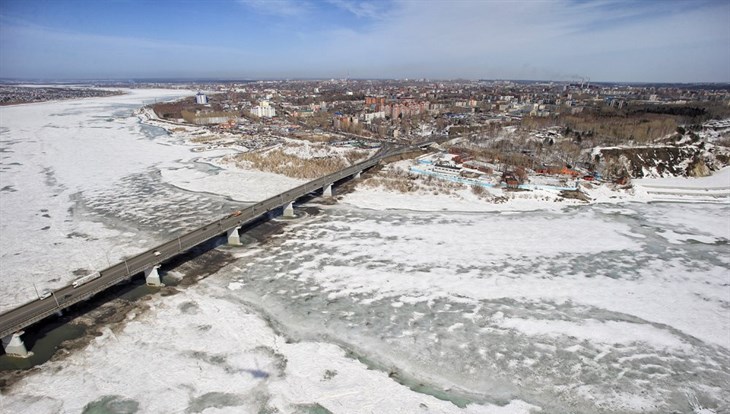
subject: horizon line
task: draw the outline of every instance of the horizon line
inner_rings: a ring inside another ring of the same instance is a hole
[[[413,78],[409,77],[393,78],[373,78],[357,77],[345,78],[323,77],[283,77],[261,78],[237,78],[175,77],[171,78],[157,77],[122,78],[0,78],[0,85],[8,82],[23,83],[90,83],[94,82],[145,83],[173,83],[196,82],[200,83],[221,82],[229,83],[242,82],[257,82],[316,81],[390,81],[447,82],[465,81],[474,82],[507,82],[550,83],[569,84],[584,83],[588,85],[595,84],[655,85],[730,85],[730,81],[705,81],[685,82],[663,81],[608,81],[602,80],[582,82],[578,80],[523,79],[497,78],[427,78],[421,77]]]

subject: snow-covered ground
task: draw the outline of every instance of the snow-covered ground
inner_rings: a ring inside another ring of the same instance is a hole
[[[728,412],[730,375],[730,271],[730,206],[726,203],[638,203],[622,196],[607,203],[555,202],[550,194],[521,193],[503,203],[489,204],[467,190],[462,196],[404,195],[360,187],[333,206],[320,206],[322,212],[287,221],[284,230],[261,244],[222,248],[237,258],[209,277],[170,296],[155,295],[83,349],[41,366],[0,395],[0,411],[44,413],[107,412],[291,412],[306,413],[435,412],[439,413],[618,412]],[[140,102],[167,94],[159,91],[118,97],[45,104],[50,126],[31,117],[35,106],[2,108],[2,187],[14,186],[0,194],[2,305],[23,301],[18,293],[29,282],[61,284],[76,267],[94,267],[152,243],[236,204],[230,200],[253,201],[296,182],[276,176],[225,168],[215,160],[229,150],[194,151],[176,135],[169,136],[139,124],[131,112]],[[106,161],[85,166],[77,155],[86,151]],[[97,113],[113,128],[96,135]],[[76,264],[65,259],[84,255],[90,263]],[[39,228],[49,219],[53,230],[26,230]],[[49,282],[49,268],[60,281]],[[67,131],[53,135],[54,124]]]
[[[730,204],[730,167],[726,167],[710,176],[698,178],[654,178],[636,179],[631,181],[632,186],[628,189],[608,183],[570,180],[565,183],[539,176],[530,178],[530,184],[534,189],[527,191],[514,191],[506,190],[497,184],[492,187],[484,187],[484,195],[478,196],[473,193],[471,186],[466,185],[447,193],[427,184],[422,184],[419,190],[407,193],[387,190],[381,186],[362,186],[357,192],[344,196],[344,202],[364,208],[378,210],[458,211],[467,212],[507,212],[543,210],[559,210],[569,206],[583,205],[587,202],[560,197],[561,187],[573,188],[577,185],[591,203],[616,204],[631,202],[645,203],[650,202],[711,203]],[[404,160],[389,165],[384,169],[385,173],[389,170],[411,171],[412,160]],[[450,183],[448,175],[442,178],[413,175],[421,183],[429,179]]]
[[[473,194],[470,188],[456,190],[454,194],[444,194],[422,191],[411,193],[404,193],[389,191],[379,187],[371,188],[364,187],[344,197],[344,202],[361,208],[379,210],[397,210],[470,212],[505,211],[559,210],[569,205],[576,205],[577,201],[566,200],[558,202],[557,197],[558,193],[554,191],[538,190],[527,192],[505,192],[499,189],[487,190],[496,197],[504,197],[495,202],[487,201]]]
[[[709,177],[693,178],[676,177],[672,178],[649,178],[634,180],[633,183],[637,189],[637,193],[642,195],[653,201],[691,201],[730,202],[730,167],[726,167]]]
[[[370,370],[362,363],[350,357],[337,345],[320,342],[291,342],[277,333],[244,304],[221,287],[202,285],[171,297],[151,301],[152,309],[140,315],[131,314],[123,332],[108,330],[85,350],[62,361],[45,364],[41,371],[29,377],[0,399],[0,408],[3,412],[68,413],[88,412],[231,413],[283,412],[318,413],[316,407],[324,407],[333,412],[351,413],[364,412],[459,412],[510,413],[521,412],[530,405],[517,401],[505,407],[477,406],[462,410],[450,403],[430,396],[413,392],[389,378],[387,373]]]

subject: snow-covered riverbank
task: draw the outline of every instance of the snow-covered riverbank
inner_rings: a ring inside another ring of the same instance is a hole
[[[730,204],[730,167],[726,167],[709,177],[695,178],[653,178],[633,180],[630,186],[619,186],[607,183],[601,183],[582,181],[578,187],[584,196],[584,200],[571,199],[562,197],[560,189],[538,188],[528,191],[515,191],[496,186],[483,190],[482,194],[477,195],[469,185],[446,191],[424,185],[423,189],[405,193],[386,189],[381,186],[360,186],[357,191],[343,197],[342,202],[363,208],[378,210],[398,210],[472,212],[513,212],[542,210],[551,211],[560,210],[567,207],[591,204],[613,204],[662,202],[666,201],[688,203],[709,203]],[[407,171],[411,161],[402,161],[385,168]],[[424,180],[421,176],[416,180]]]

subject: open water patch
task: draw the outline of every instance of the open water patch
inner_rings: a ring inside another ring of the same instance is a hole
[[[101,397],[96,400],[89,403],[82,409],[82,414],[134,414],[139,412],[140,405],[137,401],[118,395],[109,395]]]

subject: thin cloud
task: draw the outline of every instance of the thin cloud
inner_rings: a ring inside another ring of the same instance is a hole
[[[68,42],[77,44],[90,43],[109,46],[122,47],[133,47],[145,49],[153,49],[166,50],[175,49],[193,52],[204,51],[214,51],[224,53],[238,53],[239,49],[225,47],[172,42],[163,40],[128,36],[120,36],[102,35],[51,28],[16,19],[11,23],[7,17],[0,15],[0,22],[4,23],[0,27],[0,33],[3,33],[2,39],[8,39],[11,35],[23,37],[33,36],[55,42]]]
[[[0,16],[0,77],[17,78],[65,78],[70,79],[93,78],[162,77],[192,77],[201,76],[200,67],[193,66],[190,62],[218,62],[217,67],[227,69],[240,68],[242,62],[254,59],[245,50],[214,45],[184,43],[139,37],[102,35],[50,28],[35,24],[7,23],[7,19]],[[222,56],[226,56],[225,64],[221,60]]]
[[[341,0],[327,0],[328,3],[338,8],[346,11],[360,18],[367,18],[371,19],[382,18],[387,11],[391,6],[390,2],[379,1],[363,1]]]
[[[241,0],[231,4],[227,21],[193,33],[182,30],[171,16],[159,16],[160,30],[138,31],[153,34],[134,37],[79,32],[72,25],[54,29],[0,16],[0,75],[24,76],[31,71],[53,73],[64,64],[68,72],[94,69],[111,73],[183,71],[191,76],[217,76],[222,73],[244,76],[328,77],[350,75],[356,77],[566,79],[577,73],[595,80],[638,81],[730,81],[730,3],[706,1],[628,2],[624,0],[488,1],[337,0],[321,1],[281,1]],[[151,38],[160,33],[178,33],[167,40]],[[218,18],[207,10],[207,22]],[[186,8],[199,2],[182,2]],[[260,35],[261,42],[247,40]],[[247,23],[235,25],[243,17]]]
[[[614,1],[588,2],[559,1],[555,2],[424,2],[398,1],[384,18],[367,27],[332,30],[332,42],[326,49],[335,51],[356,45],[358,54],[349,57],[347,64],[360,69],[360,76],[378,76],[380,69],[412,67],[419,77],[449,76],[519,78],[540,76],[546,78],[577,72],[602,80],[646,80],[679,81],[691,79],[699,72],[691,69],[693,65],[702,66],[702,80],[728,81],[730,74],[729,32],[727,26],[729,3],[699,3],[697,7],[689,8],[689,3],[663,8],[659,5],[632,7],[630,3]],[[686,61],[681,57],[687,54],[702,57],[699,61]],[[417,76],[404,70],[390,76]],[[337,66],[338,58],[332,58],[326,63]],[[651,13],[651,7],[662,8]],[[613,68],[622,69],[614,74]]]
[[[301,16],[309,13],[312,8],[309,2],[293,0],[238,0],[239,3],[259,13],[272,15],[285,16]]]

